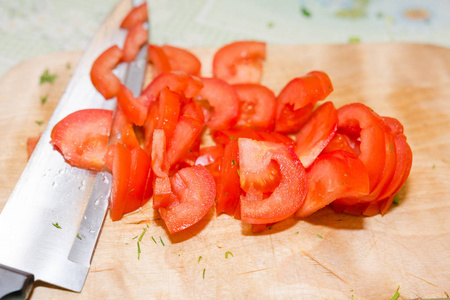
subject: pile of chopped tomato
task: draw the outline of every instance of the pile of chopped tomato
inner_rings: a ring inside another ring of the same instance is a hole
[[[187,50],[167,45],[148,45],[148,58],[153,70],[153,79],[136,99],[112,72],[119,62],[133,60],[139,48],[147,42],[142,24],[146,19],[146,9],[139,7],[132,10],[121,26],[130,30],[123,49],[115,46],[108,49],[94,62],[91,73],[93,84],[106,99],[116,98],[118,105],[116,112],[101,110],[82,110],[69,115],[55,126],[51,135],[53,144],[72,166],[98,171],[105,168],[113,173],[112,193],[110,201],[111,219],[115,221],[144,205],[151,199],[153,208],[158,210],[170,233],[176,233],[200,221],[214,205],[217,215],[224,213],[251,224],[254,232],[262,231],[266,226],[293,216],[304,218],[330,204],[338,212],[353,214],[373,215],[386,212],[396,194],[408,177],[412,162],[412,153],[399,121],[390,117],[382,117],[363,104],[353,103],[336,109],[332,102],[317,103],[326,99],[333,89],[330,79],[326,73],[317,70],[293,79],[277,95],[268,87],[261,85],[266,49],[265,43],[252,41],[233,42],[219,49],[214,56],[212,77],[200,77],[201,61]],[[215,145],[202,146],[202,141],[208,134]]]

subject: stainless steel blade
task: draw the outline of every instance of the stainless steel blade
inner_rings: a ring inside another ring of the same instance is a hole
[[[122,45],[126,32],[119,29],[119,23],[124,15],[131,7],[129,3],[121,1],[98,31],[80,61],[66,90],[47,125],[35,150],[0,216],[0,264],[33,274],[36,280],[41,280],[74,291],[81,291],[89,269],[92,253],[98,238],[108,207],[108,193],[111,179],[103,180],[109,175],[74,168],[67,164],[61,155],[50,145],[50,132],[57,122],[74,111],[87,108],[115,109],[115,101],[105,101],[92,85],[89,74],[92,63],[102,51],[115,44]],[[114,72],[123,81],[128,67],[122,64]]]

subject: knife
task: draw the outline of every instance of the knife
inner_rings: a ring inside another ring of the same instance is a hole
[[[42,281],[71,291],[80,292],[85,282],[93,255],[107,212],[112,178],[108,172],[94,172],[72,167],[66,163],[63,157],[50,143],[51,130],[62,118],[77,110],[89,108],[115,109],[116,101],[105,101],[92,85],[89,74],[93,62],[101,52],[115,44],[122,46],[126,35],[125,31],[119,29],[120,21],[131,8],[130,1],[121,1],[114,9],[99,29],[83,55],[69,83],[37,145],[0,216],[0,297],[21,298],[29,297],[34,281]],[[127,64],[120,64],[114,72],[136,97],[142,89],[146,64],[147,48],[144,44],[134,62]],[[146,0],[132,0],[134,6],[142,4]]]

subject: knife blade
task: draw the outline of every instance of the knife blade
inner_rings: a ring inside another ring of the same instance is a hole
[[[27,299],[34,281],[42,281],[72,291],[80,292],[88,275],[91,260],[107,213],[109,194],[112,179],[110,174],[105,172],[94,172],[72,167],[66,163],[62,156],[50,143],[51,130],[62,118],[75,111],[88,108],[99,108],[115,110],[116,101],[105,101],[92,85],[89,74],[93,62],[101,52],[113,45],[122,45],[126,35],[125,31],[119,29],[120,21],[131,8],[131,3],[121,0],[98,30],[82,57],[66,89],[48,123],[36,147],[3,210],[0,215],[0,298],[6,295],[14,295]],[[146,46],[140,50],[135,61],[129,64],[120,64],[114,72],[135,95],[139,95],[144,77],[146,62]],[[133,6],[143,4],[144,0],[133,0]]]

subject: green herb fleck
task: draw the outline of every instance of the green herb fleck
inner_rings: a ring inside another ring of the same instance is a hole
[[[400,203],[400,199],[398,195],[395,195],[393,201],[394,204],[398,205]]]
[[[78,232],[77,237],[80,241],[81,239],[82,241],[82,239],[79,233]]]
[[[59,223],[58,225],[58,222],[54,223],[52,223],[53,226],[59,229],[62,229],[62,227],[60,227]]]
[[[129,193],[133,192],[134,190],[134,188],[130,190]]]
[[[297,236],[299,233],[299,231],[297,231],[296,234]]]
[[[149,228],[149,226],[150,225],[146,224],[146,227]]]
[[[137,236],[136,236],[132,238],[133,240],[139,237]]]
[[[36,124],[40,126],[45,122],[42,121],[35,121]]]
[[[350,37],[348,40],[349,43],[360,43],[361,41],[359,37]]]
[[[323,236],[321,234],[317,234],[318,237],[322,239],[323,239]]]
[[[40,79],[40,84],[42,84],[46,82],[53,83],[57,76],[55,75],[57,74],[50,74],[48,69],[47,68],[41,76]]]
[[[66,69],[71,69],[71,64],[72,63],[68,62],[66,64]]]
[[[377,18],[383,18],[384,16],[385,15],[381,12],[378,12],[376,15]]]
[[[144,229],[140,236],[139,237],[139,243],[141,241],[143,237],[146,232],[147,228],[144,228]]]
[[[198,264],[200,262],[203,257],[201,256],[199,256],[198,259]]]
[[[141,250],[140,247],[140,243],[138,240],[137,244],[138,252],[138,259],[140,259]]]
[[[391,299],[392,300],[397,300],[398,299],[400,295],[399,290],[400,286],[399,285],[394,295]]]
[[[230,139],[237,139],[233,136],[230,136]]]
[[[202,276],[204,280],[205,278],[205,273],[206,269],[203,269],[203,275]]]
[[[237,169],[237,173],[240,178],[240,171],[241,170]]]
[[[449,294],[446,292],[444,292],[447,298],[450,298]]]
[[[228,192],[225,192],[225,196],[229,195],[228,194]]]
[[[233,258],[234,257],[232,253],[228,251],[225,253],[225,258],[227,259],[230,254]]]
[[[45,104],[47,102],[48,96],[46,95],[47,96],[42,96],[40,100],[41,100],[41,104]]]
[[[273,226],[274,225],[272,225],[268,227],[268,230],[271,230]]]
[[[234,165],[237,165],[236,161],[233,159],[232,158],[232,163],[230,164]]]
[[[435,163],[434,165],[433,163],[432,169],[435,169],[436,167]]]
[[[161,243],[164,247],[165,245],[161,237],[160,238]]]
[[[344,185],[344,181],[341,181],[341,185]]]
[[[193,152],[193,150],[191,149],[189,149],[189,152]]]
[[[157,243],[153,236],[152,235],[152,240],[153,240],[156,245]]]
[[[309,17],[311,17],[311,13],[309,11],[306,7],[301,7],[301,12],[304,16]]]
[[[268,28],[273,28],[274,27],[274,23],[272,22],[268,22],[267,25]]]

